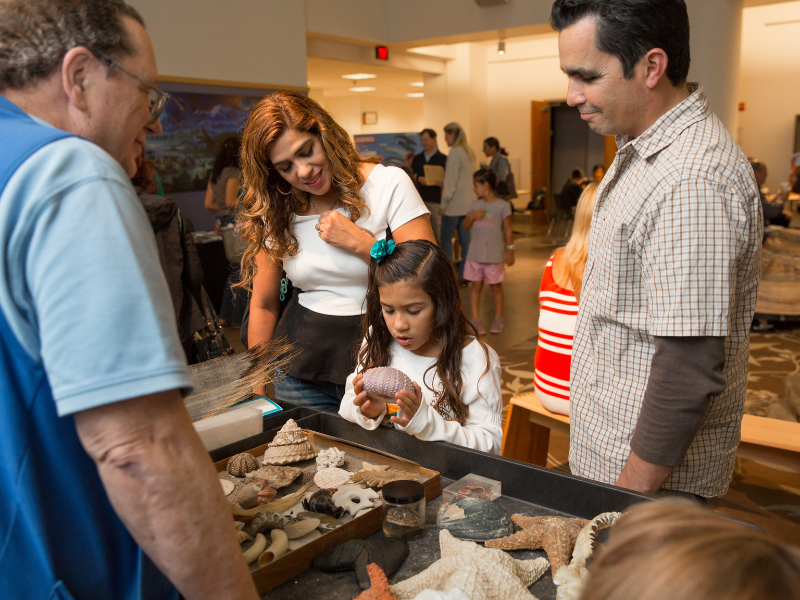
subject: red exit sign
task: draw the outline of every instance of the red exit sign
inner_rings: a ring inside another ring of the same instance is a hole
[[[387,47],[383,46],[376,46],[375,51],[375,55],[377,60],[388,60],[389,56],[389,52]]]

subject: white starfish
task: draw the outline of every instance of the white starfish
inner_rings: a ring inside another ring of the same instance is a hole
[[[548,561],[544,558],[529,560],[517,560],[501,550],[485,548],[473,542],[456,539],[447,530],[441,530],[440,536],[441,559],[432,564],[428,569],[404,581],[390,587],[390,592],[396,596],[398,600],[413,600],[421,591],[433,589],[446,592],[454,588],[460,588],[470,600],[536,600],[535,596],[529,592],[528,587],[541,577],[549,567]]]

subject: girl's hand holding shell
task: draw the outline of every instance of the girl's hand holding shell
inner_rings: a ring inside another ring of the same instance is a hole
[[[413,393],[404,389],[396,393],[395,396],[402,415],[402,419],[396,416],[389,418],[392,422],[402,427],[406,427],[419,409],[421,403],[422,395],[420,386],[415,382],[413,382],[415,392]]]
[[[383,412],[385,408],[385,402],[381,400],[371,399],[363,389],[363,374],[359,373],[353,378],[354,392],[357,394],[353,400],[353,404],[360,408],[361,414],[365,417],[371,419],[377,419]]]

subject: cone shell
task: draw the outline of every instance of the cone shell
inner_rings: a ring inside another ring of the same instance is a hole
[[[277,446],[292,445],[300,443],[307,442],[306,436],[293,419],[289,419],[286,423],[275,436],[275,437],[269,446]]]
[[[395,393],[404,389],[413,392],[414,388],[412,380],[403,372],[391,367],[378,367],[364,371],[363,378],[364,390],[369,396],[389,402],[395,401]]]
[[[262,463],[269,465],[278,465],[287,464],[316,457],[315,453],[307,438],[304,442],[288,445],[281,445],[271,446],[266,450]]]
[[[333,467],[319,470],[315,476],[314,479],[315,484],[321,489],[331,490],[336,489],[345,484],[351,482],[351,473],[345,470]]]

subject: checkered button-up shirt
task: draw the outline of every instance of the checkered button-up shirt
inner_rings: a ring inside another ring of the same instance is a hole
[[[739,441],[749,357],[748,333],[754,310],[759,280],[762,219],[758,192],[748,160],[717,117],[711,113],[700,85],[688,84],[691,95],[635,139],[617,138],[618,152],[599,189],[592,224],[571,367],[571,420],[570,465],[574,474],[615,484],[630,454],[630,443],[642,404],[655,348],[655,336],[725,336],[725,392],[714,398],[682,464],[675,469],[663,487],[710,497],[724,495],[730,482],[735,451]]]

